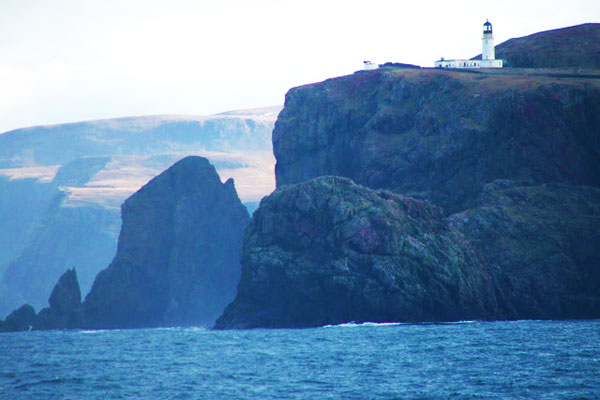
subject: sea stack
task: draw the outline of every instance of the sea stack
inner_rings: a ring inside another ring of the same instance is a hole
[[[92,328],[127,328],[184,325],[211,325],[234,296],[240,273],[239,257],[243,232],[250,219],[235,190],[233,180],[222,183],[214,167],[205,158],[192,156],[181,160],[155,178],[124,202],[122,209],[122,226],[116,256],[108,268],[98,274],[92,289],[83,304],[86,326]]]

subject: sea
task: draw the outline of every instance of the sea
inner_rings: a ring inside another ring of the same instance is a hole
[[[470,321],[436,324],[347,324],[307,329],[268,329],[217,331],[200,328],[161,328],[157,329],[44,331],[0,334],[0,399],[337,399],[600,399],[600,320],[587,321],[532,321],[488,322]]]

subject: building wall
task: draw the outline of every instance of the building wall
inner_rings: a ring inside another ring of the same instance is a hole
[[[499,59],[493,59],[491,60],[481,60],[481,64],[480,67],[483,68],[502,68],[503,66],[503,60]]]
[[[376,63],[368,62],[364,62],[364,70],[374,70],[379,68],[379,65]]]
[[[481,60],[454,59],[456,60],[439,60],[434,62],[435,68],[479,68],[480,66]]]

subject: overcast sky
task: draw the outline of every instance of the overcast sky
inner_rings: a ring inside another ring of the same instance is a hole
[[[540,31],[590,22],[600,22],[600,0],[538,1],[521,0],[473,1],[301,0],[214,0],[210,1],[162,0],[0,0],[0,132],[27,126],[136,115],[165,114],[211,114],[230,110],[282,104],[287,90],[292,87],[350,73],[362,68],[362,60],[402,62],[431,67],[438,58],[468,58],[480,53],[482,25],[486,18],[493,23],[496,43]]]

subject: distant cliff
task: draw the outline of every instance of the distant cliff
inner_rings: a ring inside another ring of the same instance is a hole
[[[0,319],[23,303],[30,303],[36,310],[44,307],[54,284],[66,268],[76,267],[83,294],[88,294],[97,273],[108,265],[115,254],[120,225],[120,206],[124,200],[152,178],[183,157],[190,155],[206,155],[223,178],[234,177],[242,201],[252,206],[274,188],[271,131],[280,107],[267,107],[262,109],[244,110],[209,116],[153,116],[124,118],[25,128],[0,134]]]
[[[383,188],[418,198],[431,200],[451,213],[469,208],[480,193],[483,185],[497,179],[509,179],[529,184],[552,182],[600,186],[600,78],[556,77],[540,75],[476,72],[384,68],[376,71],[363,72],[293,89],[288,92],[284,109],[277,120],[273,134],[277,186],[300,182],[320,175],[336,175],[349,177],[358,183],[373,188]]]
[[[240,274],[240,253],[243,231],[250,219],[235,190],[232,179],[222,184],[214,168],[206,159],[199,157],[186,157],[153,179],[127,200],[122,207],[122,226],[116,255],[109,267],[99,273],[90,292],[83,303],[84,325],[93,328],[123,328],[186,325],[212,325],[227,303],[233,299]]]
[[[535,33],[524,37],[510,39],[496,46],[495,51],[496,58],[505,60],[505,67],[520,68],[569,68],[600,69],[600,23],[588,23],[580,25]],[[473,59],[481,59],[480,55]]]

